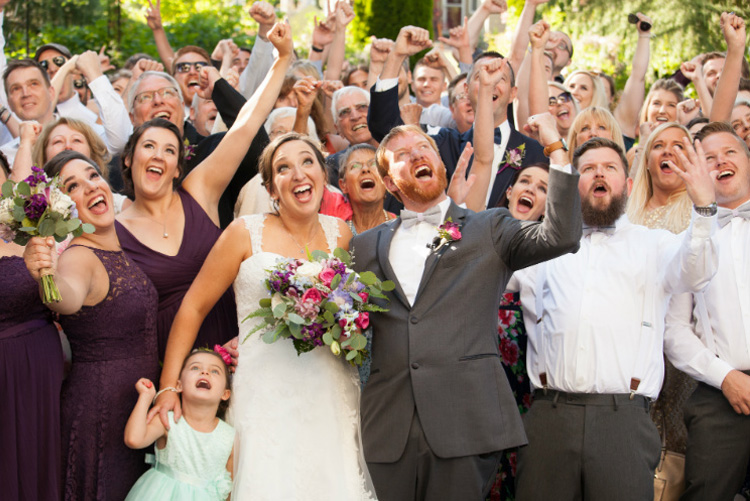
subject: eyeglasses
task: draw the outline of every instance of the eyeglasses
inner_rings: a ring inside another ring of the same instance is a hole
[[[73,84],[74,88],[79,89],[81,89],[87,87],[87,83],[85,78],[79,78],[81,79],[73,80]]]
[[[171,86],[169,87],[165,87],[152,91],[148,91],[140,93],[136,95],[134,100],[136,104],[140,105],[146,103],[151,102],[157,93],[162,99],[173,98],[178,98],[179,96],[178,92],[176,88]]]
[[[45,71],[47,71],[51,60],[58,68],[62,66],[67,60],[64,56],[60,55],[61,56],[56,56],[52,58],[40,61],[39,63]]]
[[[454,95],[453,102],[454,103],[465,100],[468,100],[468,94],[464,93],[458,93]]]
[[[350,117],[352,110],[351,106],[346,108],[343,108],[338,111],[338,117],[340,120]],[[365,103],[361,103],[354,106],[357,111],[362,114],[366,114],[369,108],[369,104]]]
[[[361,169],[366,166],[372,170],[377,169],[377,162],[375,158],[374,158],[369,161],[365,163],[361,163],[357,162],[351,163],[348,167],[348,171],[356,171]]]
[[[628,14],[628,22],[631,24],[637,24],[639,23],[639,19],[637,15],[633,13],[629,13],[631,14]],[[644,21],[640,22],[640,29],[645,32],[647,32],[651,29],[652,25],[647,22]]]
[[[191,67],[195,67],[196,71],[200,72],[201,68],[208,66],[208,63],[203,61],[199,61],[195,62],[186,62],[176,63],[175,68],[176,72],[181,73],[188,73],[191,69]]]
[[[572,101],[572,94],[568,92],[564,92],[557,96],[553,96],[549,97],[549,107],[553,106],[566,104]]]

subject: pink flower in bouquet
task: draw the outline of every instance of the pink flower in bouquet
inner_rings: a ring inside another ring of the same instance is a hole
[[[460,240],[461,238],[461,234],[457,226],[451,226],[446,230],[453,240]]]
[[[318,290],[314,288],[310,288],[302,295],[301,301],[306,303],[310,302],[316,305],[320,304],[323,298],[323,294]]]
[[[362,330],[366,330],[369,325],[369,313],[367,312],[360,312],[358,316],[355,320],[355,325],[361,329]]]
[[[345,318],[341,318],[340,320],[339,318],[339,326],[343,329],[345,328],[347,324],[347,320]]]
[[[366,303],[369,297],[369,294],[366,292],[361,292],[358,294],[362,301]]]
[[[336,273],[332,268],[324,268],[318,277],[323,283],[326,287],[330,287],[330,285]]]
[[[226,365],[231,366],[232,364],[232,360],[231,356],[227,350],[217,343],[214,347],[214,351],[219,354]]]

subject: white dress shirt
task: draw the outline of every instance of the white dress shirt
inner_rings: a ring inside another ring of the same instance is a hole
[[[719,251],[719,265],[717,273],[704,291],[694,294],[682,294],[673,298],[667,318],[667,329],[665,335],[665,350],[670,360],[678,368],[698,380],[719,388],[727,374],[733,369],[750,370],[750,260],[747,255],[750,248],[750,220],[736,217],[717,232]]]
[[[98,107],[105,134],[108,151],[113,156],[121,153],[133,131],[133,126],[123,100],[114,89],[106,76],[102,75],[88,84]]]
[[[652,230],[630,223],[624,215],[619,218],[611,235],[597,231],[582,237],[580,250],[515,273],[508,289],[520,291],[529,342],[527,364],[530,380],[534,388],[542,388],[539,373],[546,373],[548,388],[575,393],[630,393],[631,378],[636,377],[642,381],[635,392],[655,400],[663,382],[663,350],[664,318],[671,293],[700,290],[715,273],[717,266],[717,249],[711,237],[715,234],[716,217],[706,218],[693,214],[693,223],[686,233],[678,235],[662,230]],[[538,325],[539,307],[543,310],[542,320]]]
[[[491,175],[487,192],[485,203],[485,208],[487,207],[494,185],[500,164],[503,160],[511,132],[511,128],[508,120],[506,120],[498,126],[501,134],[501,144],[494,143],[494,155],[492,165]]]
[[[260,85],[272,67],[274,60],[274,47],[272,43],[259,37],[256,37],[247,66],[240,75],[239,84],[239,91],[245,98],[249,100]]]
[[[396,229],[391,243],[388,257],[393,270],[400,285],[410,304],[413,305],[417,294],[424,270],[425,262],[431,251],[429,246],[438,234],[438,230],[436,226],[427,222],[420,221],[407,228],[402,224]],[[443,221],[450,206],[451,200],[447,198],[438,204],[441,212],[441,221]]]

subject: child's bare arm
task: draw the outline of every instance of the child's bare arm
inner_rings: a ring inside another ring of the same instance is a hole
[[[140,378],[135,386],[139,394],[138,400],[129,418],[125,428],[124,439],[125,444],[130,448],[135,449],[141,449],[153,444],[158,438],[163,437],[166,433],[166,429],[159,419],[155,419],[147,423],[147,414],[155,393],[155,389],[153,383],[149,380],[145,378]]]

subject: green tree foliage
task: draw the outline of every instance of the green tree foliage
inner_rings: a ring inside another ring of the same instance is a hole
[[[733,11],[750,22],[750,3],[731,0],[624,0],[614,2],[610,0],[552,0],[541,11],[552,27],[567,32],[574,39],[575,52],[571,68],[600,69],[614,75],[619,88],[623,87],[628,75],[637,39],[636,29],[626,21],[628,13],[642,12],[653,20],[650,69],[647,78],[649,82],[671,74],[679,68],[680,63],[687,61],[699,54],[715,50],[724,51],[726,47],[719,25],[719,18],[722,11]]]
[[[429,30],[433,38],[432,19],[433,0],[356,0],[354,6],[356,17],[352,24],[352,31],[355,39],[363,42],[373,35],[379,38],[388,38],[394,41],[401,27],[408,25],[417,26]]]
[[[146,0],[13,0],[6,8],[4,31],[6,38],[6,54],[10,57],[33,57],[36,47],[49,42],[56,42],[65,45],[75,54],[90,49],[97,50],[105,44],[114,64],[120,64],[131,55],[137,52],[145,52],[158,57],[152,34],[145,21]],[[210,52],[219,40],[232,37],[239,45],[251,45],[257,26],[247,14],[244,8],[232,0],[161,0],[162,20],[170,42],[175,49],[183,45],[200,45]]]

